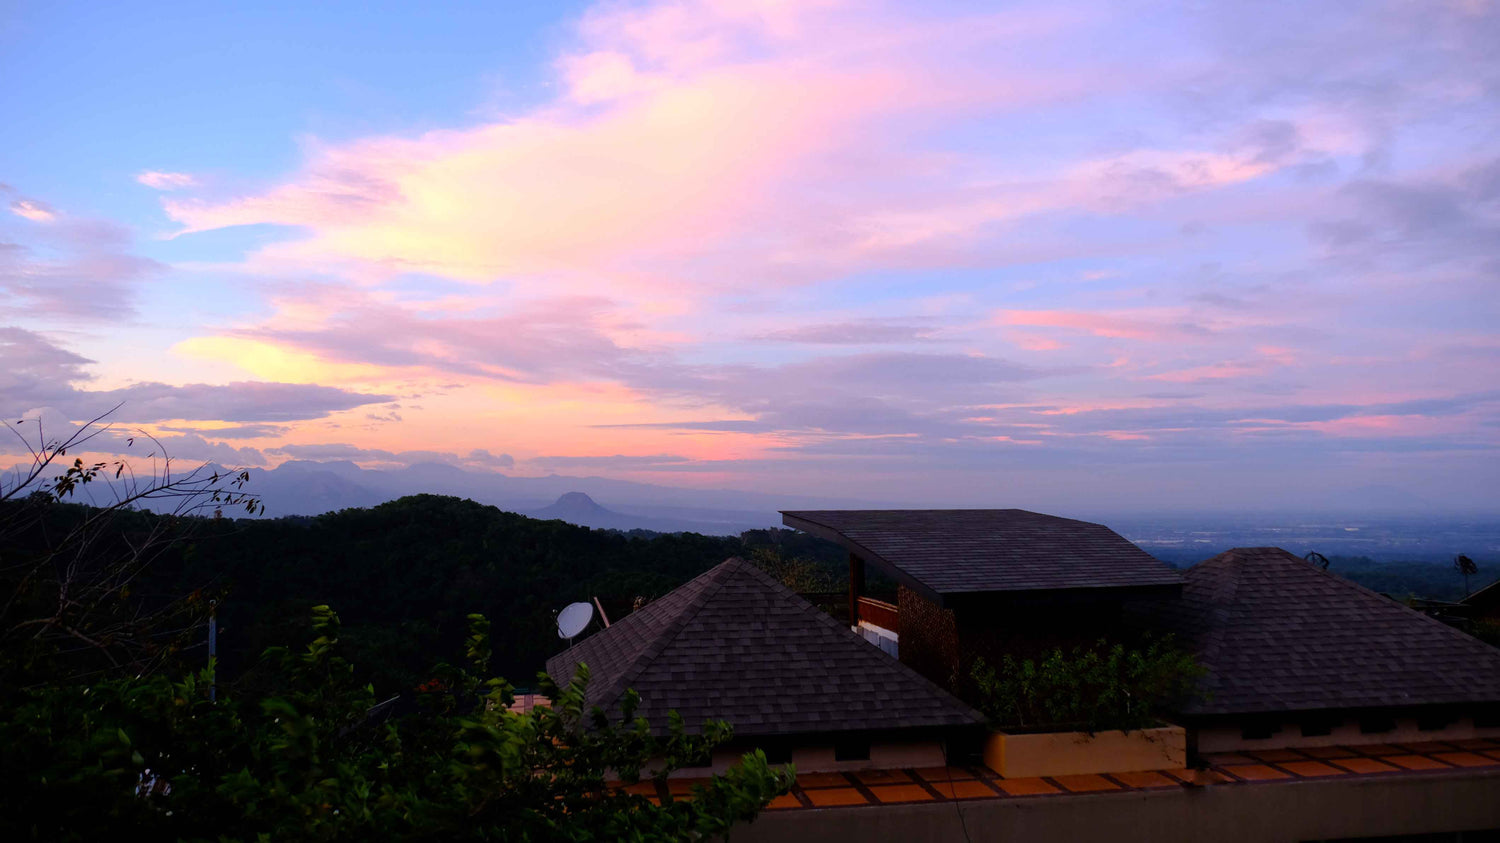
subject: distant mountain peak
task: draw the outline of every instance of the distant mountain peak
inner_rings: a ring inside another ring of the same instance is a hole
[[[545,509],[550,512],[563,513],[582,515],[611,513],[610,511],[599,505],[588,494],[577,491],[571,491],[563,494],[551,505]]]

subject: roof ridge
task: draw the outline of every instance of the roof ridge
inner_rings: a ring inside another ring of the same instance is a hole
[[[1402,611],[1464,642],[1465,646],[1477,645],[1500,661],[1500,651],[1472,636],[1397,600],[1375,591],[1325,569],[1318,568],[1308,563],[1307,566],[1313,573],[1328,577],[1345,588],[1354,590],[1380,603]],[[1295,560],[1295,556],[1283,549]]]
[[[1200,682],[1200,689],[1205,692],[1203,696],[1210,697],[1219,686],[1221,678],[1218,671],[1208,666],[1215,664],[1220,653],[1223,649],[1227,634],[1246,609],[1235,598],[1240,586],[1241,568],[1246,560],[1235,548],[1194,564],[1193,568],[1209,564],[1221,559],[1229,566],[1231,574],[1225,588],[1216,590],[1207,611],[1209,618],[1209,631],[1198,644],[1197,659],[1207,667],[1206,682]]]
[[[659,633],[649,639],[649,643],[639,652],[629,665],[596,699],[595,704],[607,710],[625,692],[636,677],[664,650],[668,643],[676,637],[689,622],[699,614],[712,596],[722,589],[728,578],[728,574],[734,570],[733,562],[746,563],[738,556],[727,559],[700,575],[697,579],[707,578],[709,582],[682,607],[662,629]]]
[[[794,604],[801,612],[810,616],[818,622],[845,636],[861,648],[857,651],[863,656],[869,656],[895,667],[898,672],[918,682],[920,686],[927,688],[980,719],[985,719],[977,710],[941,686],[919,673],[908,665],[871,644],[847,626],[803,597],[794,590],[751,563],[745,562],[746,569],[754,575],[795,600]]]

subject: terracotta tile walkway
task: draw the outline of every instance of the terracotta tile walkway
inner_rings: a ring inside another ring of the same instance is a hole
[[[1034,797],[1079,793],[1105,793],[1183,787],[1196,783],[1231,785],[1364,776],[1397,775],[1489,767],[1500,768],[1500,740],[1475,739],[1452,742],[1254,751],[1205,755],[1209,769],[1006,779],[981,766],[969,766],[806,774],[799,777],[791,792],[774,800],[768,810],[793,810],[832,807]],[[650,795],[653,801],[689,797],[692,780],[673,780],[661,789],[649,782],[627,788],[630,792]]]

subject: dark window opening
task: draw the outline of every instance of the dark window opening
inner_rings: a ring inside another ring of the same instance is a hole
[[[1396,727],[1395,719],[1389,716],[1379,715],[1372,715],[1360,718],[1359,725],[1362,734],[1379,734],[1394,731]]]
[[[1439,731],[1447,728],[1454,722],[1455,717],[1447,713],[1429,713],[1418,716],[1417,725],[1419,731]]]
[[[760,749],[764,752],[768,764],[777,765],[792,763],[793,746],[789,743],[781,742],[762,744]]]
[[[1242,739],[1249,740],[1258,740],[1269,739],[1276,733],[1280,731],[1280,725],[1272,721],[1250,721],[1242,724]]]
[[[1489,706],[1478,710],[1474,714],[1473,721],[1475,728],[1500,728],[1500,707],[1493,706]]]
[[[834,744],[835,761],[867,761],[870,757],[870,742],[866,739],[845,738],[838,741]]]
[[[1335,726],[1340,722],[1334,718],[1312,718],[1302,721],[1301,726],[1301,734],[1305,737],[1318,737],[1330,735]]]
[[[943,750],[947,766],[959,766],[982,763],[982,748],[972,741],[962,740],[949,740],[944,742]]]

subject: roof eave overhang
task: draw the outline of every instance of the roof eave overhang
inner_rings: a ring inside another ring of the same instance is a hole
[[[1184,584],[1180,582],[1151,584],[1079,586],[1066,588],[1018,589],[948,592],[946,596],[950,603],[981,599],[1020,600],[1094,598],[1133,599],[1168,598],[1180,596]]]
[[[890,561],[835,529],[819,523],[801,518],[782,511],[784,525],[836,543],[868,563],[872,563],[883,572],[894,578],[900,583],[915,591],[927,600],[940,606],[944,605],[943,595]]]

